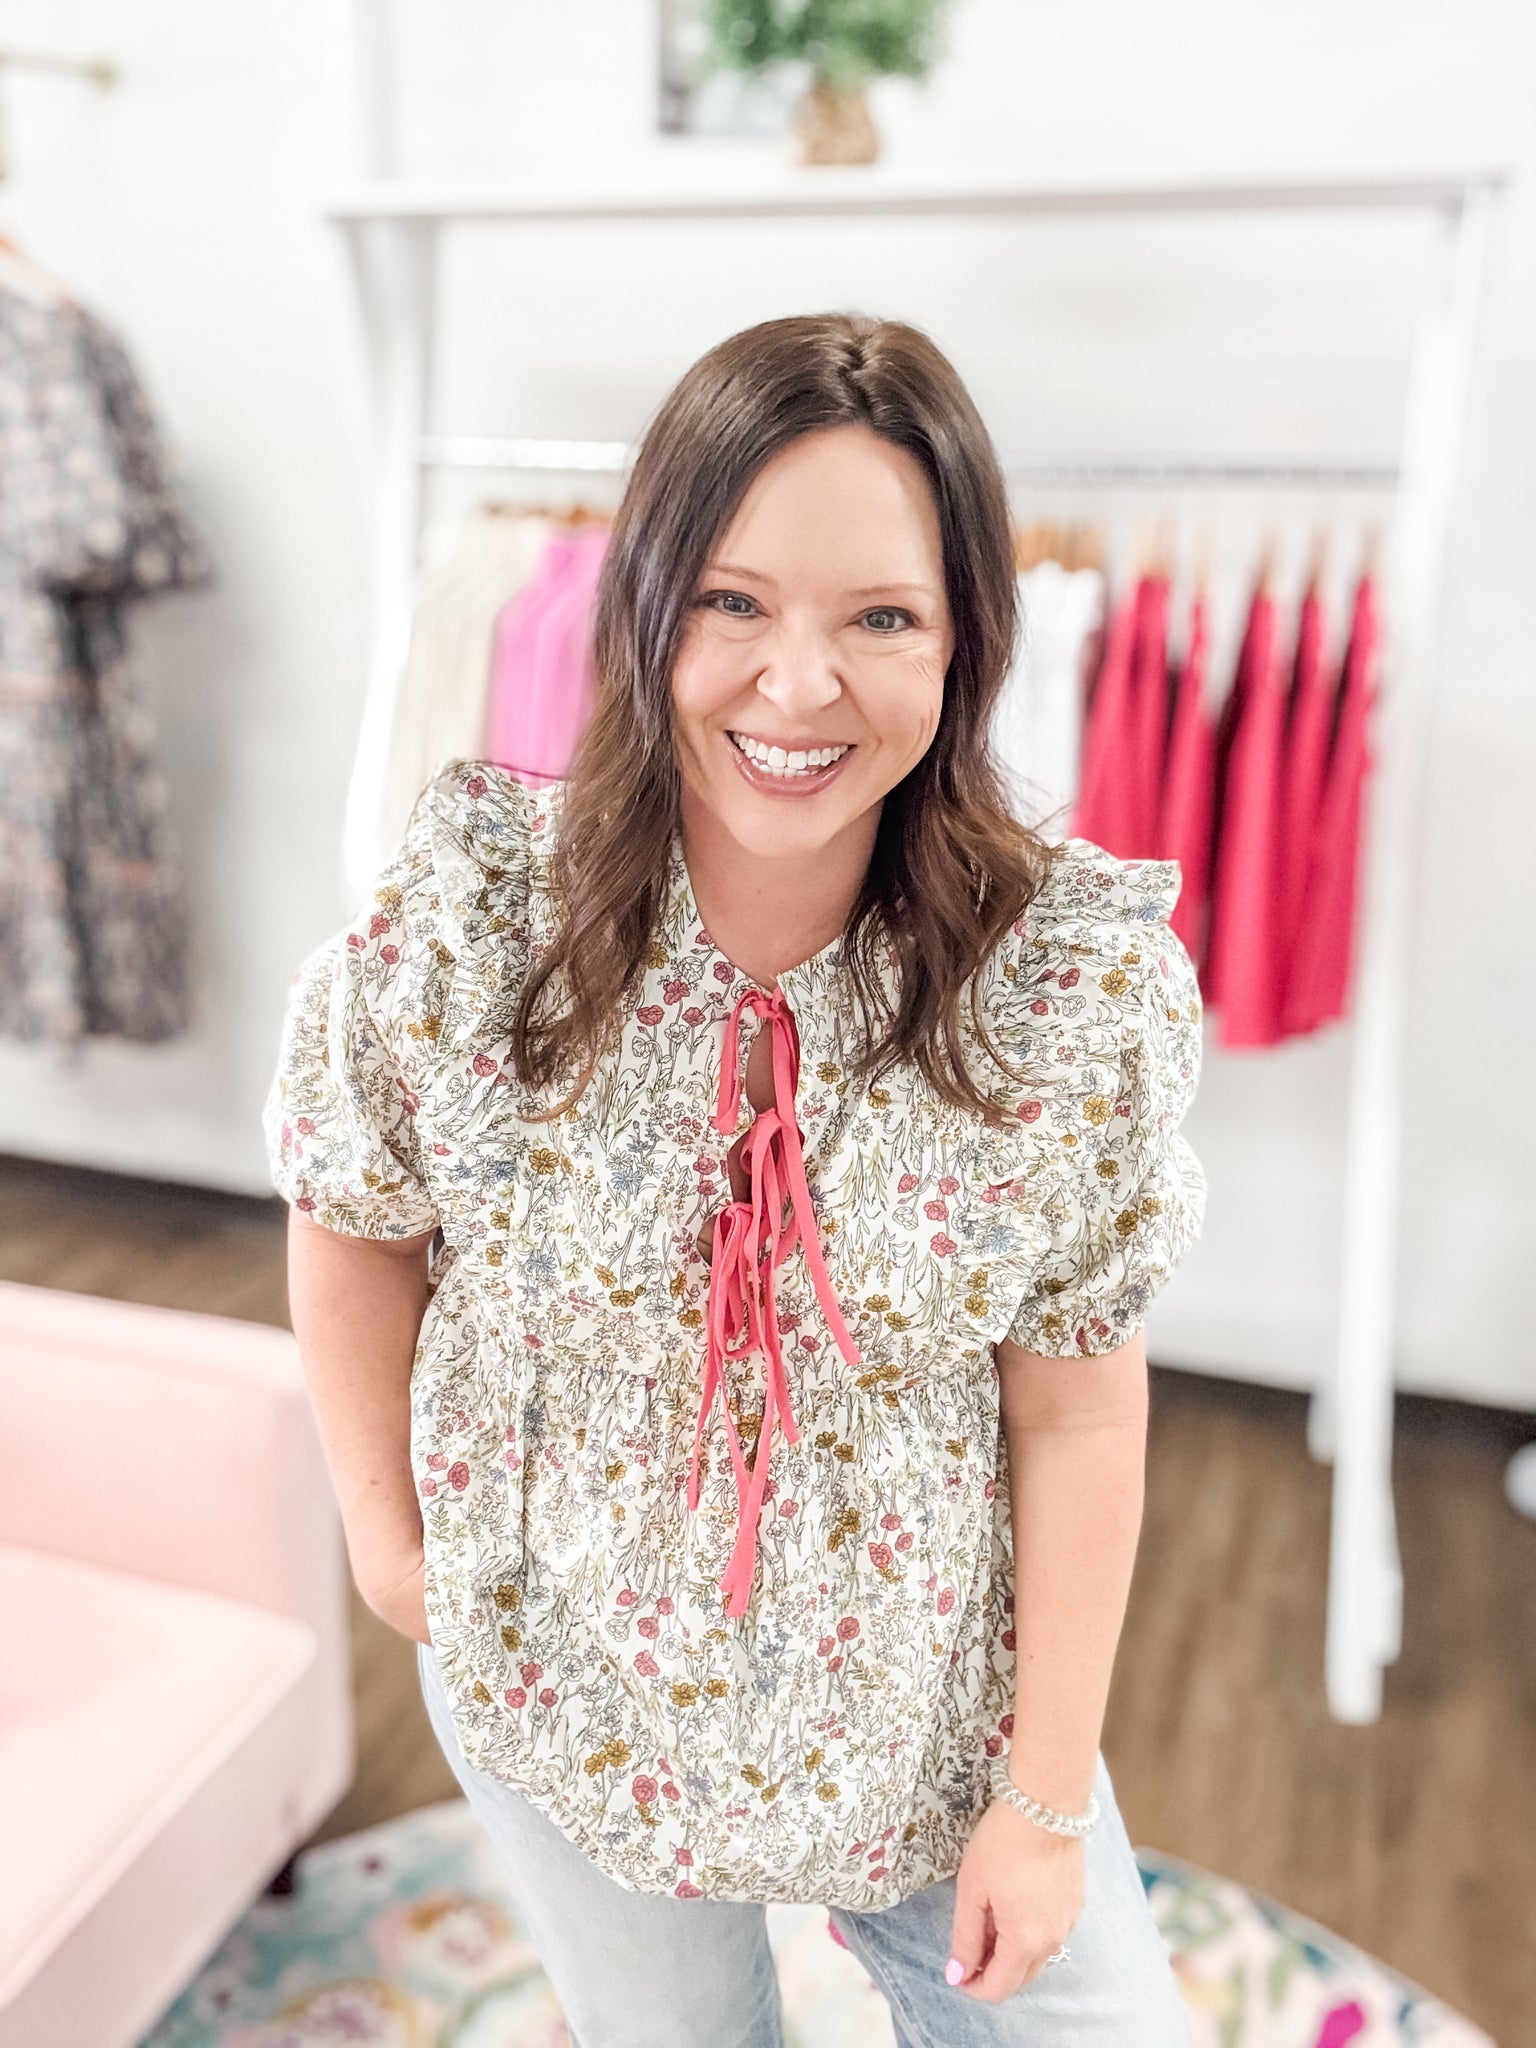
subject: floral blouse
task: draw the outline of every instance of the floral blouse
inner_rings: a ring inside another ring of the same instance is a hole
[[[1061,846],[1039,893],[980,972],[984,1016],[1025,1086],[986,1057],[962,1003],[967,1063],[986,1095],[1013,1113],[1003,1128],[944,1102],[908,1063],[865,1088],[847,1078],[857,1025],[839,939],[778,977],[778,999],[725,958],[702,927],[678,834],[667,852],[662,912],[621,1035],[572,1109],[549,1118],[571,1077],[544,1093],[520,1084],[508,1063],[510,1020],[527,963],[555,929],[547,876],[564,784],[532,788],[485,762],[453,761],[428,784],[364,911],[304,961],[293,980],[264,1121],[275,1186],[335,1231],[381,1240],[439,1230],[411,1383],[411,1460],[422,1512],[428,1626],[467,1761],[525,1794],[612,1879],[637,1892],[879,1908],[956,1871],[1011,1736],[1015,1674],[1010,1501],[995,1342],[1056,1356],[1104,1354],[1128,1340],[1202,1223],[1204,1175],[1178,1128],[1199,1077],[1202,1011],[1190,959],[1168,925],[1181,880],[1176,862],[1119,860],[1080,838]],[[740,1080],[752,1041],[773,1030],[779,1114],[753,1112]],[[755,1203],[734,1205],[725,1154],[743,1138]]]

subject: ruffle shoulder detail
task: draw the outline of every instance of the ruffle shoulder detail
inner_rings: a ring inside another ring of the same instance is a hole
[[[439,769],[417,796],[401,841],[379,872],[367,900],[348,924],[310,952],[297,968],[287,993],[277,1066],[262,1113],[271,1174],[276,1191],[315,1220],[344,1234],[378,1238],[410,1237],[434,1228],[439,1214],[415,1121],[434,1070],[459,1058],[467,1035],[510,1014],[527,957],[532,884],[550,812],[547,796],[490,764],[456,759]]]
[[[470,1031],[509,1023],[532,950],[564,782],[537,788],[490,762],[462,759],[442,765],[421,793],[407,834],[421,833],[429,850],[436,892],[439,942],[454,964],[443,1017],[444,1042],[459,1043]]]
[[[1021,1077],[1013,1086],[1011,1131],[988,1133],[990,1168],[999,1181],[1011,1173],[1035,1234],[1036,1258],[1013,1308],[1009,1340],[1045,1355],[1098,1354],[1122,1345],[1144,1321],[1152,1300],[1200,1231],[1206,1183],[1198,1161],[1179,1129],[1197,1088],[1202,1052],[1202,1008],[1194,966],[1170,923],[1183,880],[1176,860],[1125,860],[1082,838],[1071,838],[1056,848],[1042,885],[1000,950],[990,1021],[1000,1049]]]

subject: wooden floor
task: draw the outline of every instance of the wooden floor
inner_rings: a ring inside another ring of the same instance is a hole
[[[1372,1728],[1339,1728],[1328,1718],[1322,1686],[1329,1477],[1307,1457],[1301,1398],[1163,1370],[1155,1374],[1147,1520],[1104,1742],[1132,1838],[1242,1880],[1357,1941],[1477,2019],[1504,2048],[1536,2048],[1536,1527],[1517,1516],[1502,1496],[1503,1463],[1514,1446],[1536,1434],[1536,1419],[1415,1398],[1400,1401],[1396,1477],[1406,1587],[1404,1656],[1388,1675],[1385,1713]],[[0,1158],[0,1278],[286,1324],[282,1206]],[[412,1648],[353,1600],[358,1779],[315,1839],[348,1832],[457,1792],[420,1707]]]

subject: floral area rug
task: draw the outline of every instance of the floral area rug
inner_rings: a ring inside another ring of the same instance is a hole
[[[465,1802],[456,1798],[303,1853],[291,1896],[260,1898],[141,2048],[566,2048],[569,2038],[554,1995],[519,1924],[496,1853]],[[1239,1886],[1168,1858],[1142,1851],[1139,1858],[1153,1913],[1171,1948],[1197,2048],[1491,2048],[1488,2036],[1358,1950]],[[887,2005],[816,1906],[768,1906],[768,1928],[781,1986],[787,2048],[890,2048],[894,2038]]]

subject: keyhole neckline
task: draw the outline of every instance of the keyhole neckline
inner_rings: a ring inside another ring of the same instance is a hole
[[[719,990],[716,1000],[726,1012],[733,1008],[743,987],[749,986],[770,997],[780,992],[798,1012],[809,997],[842,969],[844,958],[844,935],[840,933],[804,960],[779,972],[776,985],[764,983],[729,959],[714,939],[700,913],[679,830],[674,830],[668,866],[668,895],[675,933],[682,945],[702,949],[713,962],[723,963],[730,971],[732,981],[712,980],[711,986]]]

